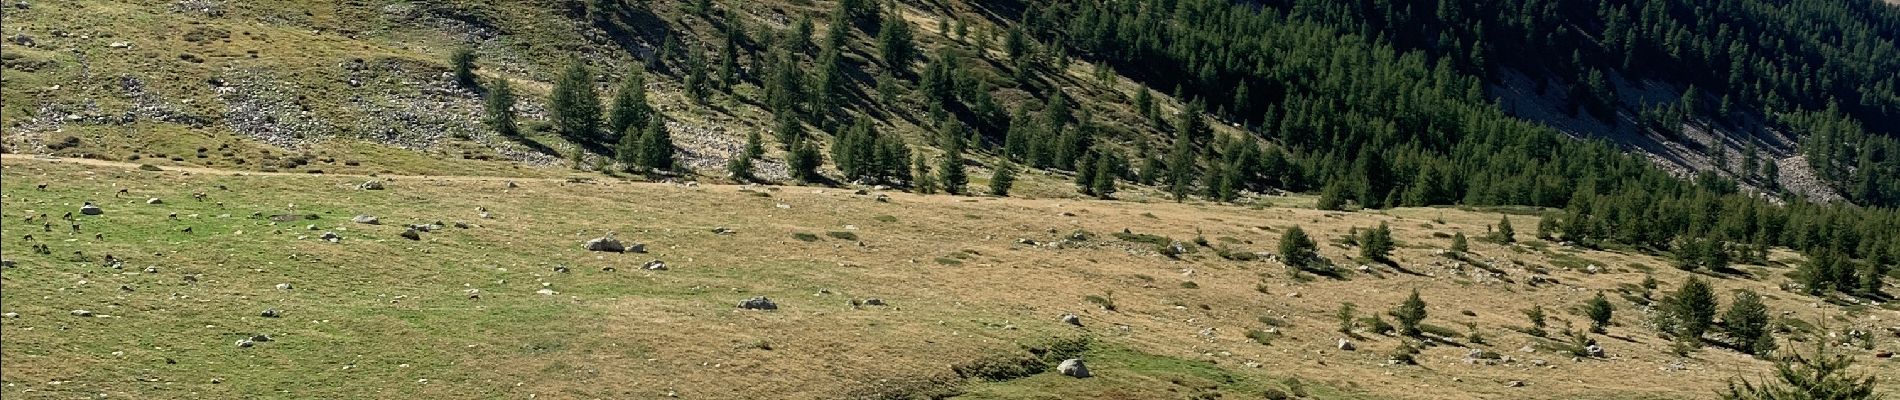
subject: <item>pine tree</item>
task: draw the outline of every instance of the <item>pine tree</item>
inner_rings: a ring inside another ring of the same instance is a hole
[[[764,149],[761,136],[757,130],[749,130],[746,136],[743,152],[741,156],[745,158],[761,158],[764,154]]]
[[[912,169],[917,181],[913,188],[919,193],[924,194],[935,194],[938,189],[935,178],[928,163],[922,154],[916,154],[913,159]]]
[[[614,148],[615,154],[614,159],[622,164],[625,169],[632,170],[638,168],[642,163],[641,153],[643,144],[642,137],[647,131],[645,123],[638,126],[629,126],[620,136]]]
[[[607,128],[611,134],[620,135],[631,129],[644,129],[652,116],[653,110],[646,97],[644,71],[637,67],[630,71],[617,92],[610,109],[608,113]]]
[[[703,50],[697,48],[687,52],[686,63],[687,75],[683,81],[685,94],[694,102],[700,104],[705,104],[709,97],[712,83],[709,78]]]
[[[1117,191],[1116,184],[1115,164],[1110,157],[1102,157],[1094,164],[1095,171],[1092,175],[1091,193],[1098,198],[1107,199],[1112,198],[1113,194]]]
[[[767,73],[764,85],[766,107],[774,114],[774,118],[795,118],[800,105],[804,101],[803,84],[795,57],[785,50],[777,50],[772,53],[770,69]]]
[[[1736,341],[1736,345],[1745,353],[1753,355],[1762,355],[1775,349],[1776,344],[1769,327],[1771,321],[1769,312],[1760,295],[1748,290],[1744,290],[1736,294],[1727,312],[1723,314],[1722,323],[1724,330]]]
[[[674,159],[675,147],[668,131],[660,118],[649,118],[647,128],[641,135],[639,148],[638,165],[643,168],[651,170],[662,171],[672,170],[674,166]]]
[[[515,120],[515,98],[508,80],[504,78],[496,78],[489,89],[485,103],[485,110],[488,115],[486,121],[490,128],[502,136],[512,138],[521,136]]]
[[[1356,306],[1350,302],[1344,302],[1336,312],[1335,316],[1339,324],[1337,331],[1343,334],[1351,335],[1356,326]]]
[[[990,180],[990,194],[1001,197],[1007,197],[1015,180],[1015,167],[1007,163],[1003,163],[995,168],[995,170]]]
[[[1171,151],[1167,165],[1167,169],[1169,173],[1169,191],[1175,201],[1180,202],[1184,201],[1192,185],[1195,170],[1194,165],[1194,154],[1191,141],[1185,137],[1178,137]]]
[[[1721,400],[1794,400],[1817,399],[1840,400],[1876,400],[1882,397],[1875,391],[1878,386],[1875,376],[1860,376],[1848,372],[1855,360],[1844,355],[1829,355],[1825,341],[1816,340],[1814,354],[1811,358],[1796,354],[1776,361],[1774,375],[1779,381],[1756,384],[1747,380],[1731,381],[1726,391],[1720,394]]]
[[[1052,91],[1052,93],[1046,104],[1044,118],[1052,129],[1057,130],[1061,130],[1074,121],[1074,116],[1072,108],[1063,91],[1058,88]]]
[[[454,78],[459,85],[465,88],[474,89],[478,88],[479,84],[478,80],[473,71],[476,57],[473,51],[465,47],[461,47],[453,51],[450,58]]]
[[[820,114],[833,112],[836,104],[844,99],[845,93],[845,78],[841,58],[841,50],[838,45],[828,44],[820,53],[817,59],[817,63],[812,85],[814,90],[810,98],[812,114]]]
[[[1152,91],[1145,86],[1136,94],[1135,103],[1138,114],[1143,117],[1150,117],[1156,114],[1155,106]],[[1152,118],[1147,121],[1153,123]]]
[[[1527,333],[1533,336],[1542,337],[1549,335],[1546,330],[1547,324],[1547,314],[1544,308],[1540,305],[1536,305],[1531,308],[1523,311],[1527,318],[1531,323],[1531,328]]]
[[[944,134],[945,141],[944,154],[940,162],[937,180],[943,191],[949,194],[956,195],[964,194],[968,179],[963,164],[964,139],[960,131],[953,126],[947,124]]]
[[[805,140],[806,136],[804,126],[797,118],[788,116],[775,116],[776,123],[775,132],[776,138],[785,151],[789,151],[797,144]]]
[[[1466,236],[1461,233],[1463,232],[1454,233],[1449,251],[1456,253],[1465,253],[1469,251],[1468,244]]]
[[[728,91],[740,81],[740,68],[738,60],[739,52],[739,37],[744,34],[735,25],[726,29],[723,45],[720,54],[720,63],[718,73],[718,82],[722,90]]]
[[[1409,297],[1398,307],[1390,313],[1398,321],[1401,334],[1408,336],[1418,336],[1421,332],[1419,325],[1427,316],[1426,304],[1422,300],[1417,290],[1413,289]]]
[[[1361,257],[1369,260],[1382,261],[1387,259],[1394,245],[1389,226],[1382,221],[1379,227],[1365,231],[1360,241]]]
[[[877,38],[879,55],[887,67],[900,74],[908,74],[909,66],[917,51],[913,39],[913,35],[910,25],[899,17],[887,18],[888,23],[881,24],[881,28]]]
[[[1096,159],[1093,154],[1085,153],[1075,161],[1075,166],[1076,172],[1074,184],[1076,185],[1078,191],[1086,195],[1096,195],[1092,191],[1092,187],[1094,180],[1094,174],[1096,170],[1094,166]]]
[[[1494,234],[1494,240],[1500,243],[1511,243],[1515,242],[1515,233],[1507,214],[1507,216],[1502,217]]]
[[[823,177],[818,173],[818,169],[822,164],[822,156],[817,148],[807,140],[798,140],[792,147],[788,156],[787,165],[793,178],[799,181],[809,183],[821,181]]]
[[[1672,333],[1682,343],[1691,347],[1700,347],[1703,334],[1712,326],[1718,305],[1711,287],[1699,278],[1691,277],[1679,289],[1664,300],[1665,331]]]
[[[729,158],[726,166],[729,177],[734,180],[740,182],[749,182],[755,180],[754,169],[754,163],[751,156],[742,153],[733,155]]]
[[[1290,228],[1283,234],[1278,243],[1278,253],[1283,263],[1289,266],[1298,267],[1307,267],[1318,261],[1317,247],[1313,239],[1308,236],[1301,227],[1295,226]]]
[[[1598,333],[1604,333],[1611,320],[1614,311],[1614,307],[1605,297],[1600,290],[1585,306],[1586,314],[1591,321],[1591,332]]]
[[[549,102],[553,121],[557,131],[569,140],[578,143],[597,140],[597,132],[600,126],[601,106],[593,85],[594,79],[583,63],[578,60],[573,60],[556,83]]]
[[[1336,180],[1330,180],[1322,189],[1316,203],[1316,208],[1322,210],[1337,211],[1345,209],[1345,202],[1347,199],[1347,194],[1343,184]]]

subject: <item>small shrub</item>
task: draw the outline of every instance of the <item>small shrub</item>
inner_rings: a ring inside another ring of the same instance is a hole
[[[1246,332],[1245,336],[1262,345],[1271,345],[1272,341],[1281,335],[1277,332],[1271,332],[1255,329],[1250,329]]]
[[[802,232],[797,232],[792,234],[792,238],[805,242],[814,242],[819,240],[818,236],[814,234]]]
[[[1184,289],[1198,289],[1199,285],[1195,282],[1191,281],[1184,281],[1179,284],[1179,286]]]
[[[1383,320],[1383,318],[1377,315],[1362,318],[1360,324],[1365,327],[1370,331],[1377,334],[1388,335],[1395,331],[1394,326]]]

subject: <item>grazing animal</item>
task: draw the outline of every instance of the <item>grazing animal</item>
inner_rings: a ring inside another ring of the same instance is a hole
[[[39,191],[43,191],[47,188],[48,184],[42,183],[36,185],[36,189]]]
[[[120,188],[115,194],[115,197],[121,197],[121,196],[129,194],[129,190],[124,188]]]

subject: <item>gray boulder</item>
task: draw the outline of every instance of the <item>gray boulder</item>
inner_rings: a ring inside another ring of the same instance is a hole
[[[609,235],[587,241],[584,245],[584,248],[589,251],[606,252],[626,252],[627,248],[623,243],[616,239],[611,235]]]
[[[385,184],[380,180],[370,180],[358,185],[358,188],[362,190],[385,190]]]
[[[415,240],[420,240],[420,234],[416,228],[411,227],[400,234],[400,236],[406,239],[414,241]]]
[[[366,215],[358,215],[354,217],[353,216],[352,221],[356,223],[363,224],[376,225],[380,224],[380,219],[374,216]]]
[[[1346,339],[1342,338],[1337,340],[1337,349],[1345,351],[1353,351],[1357,348],[1352,342]]]
[[[161,199],[154,197],[155,198],[150,198],[145,202],[148,204],[152,205],[156,205],[163,204],[163,201]]]
[[[93,204],[88,202],[83,205],[80,209],[81,214],[86,215],[99,215],[103,214],[103,210],[99,207]]]
[[[1062,361],[1058,366],[1058,370],[1062,375],[1078,378],[1087,378],[1092,376],[1083,361],[1077,358],[1070,358]]]
[[[1063,323],[1079,327],[1083,325],[1082,324],[1078,316],[1074,314],[1063,314],[1060,318]]]
[[[775,310],[779,307],[773,302],[764,296],[760,296],[745,300],[739,303],[738,307],[742,309],[767,310]]]

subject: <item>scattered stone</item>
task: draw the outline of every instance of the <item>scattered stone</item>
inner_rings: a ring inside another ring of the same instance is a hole
[[[264,311],[259,314],[263,317],[270,318],[276,318],[281,317],[281,311],[273,308]]]
[[[537,294],[546,295],[553,295],[558,293],[548,288],[544,288],[536,291]]]
[[[481,299],[481,293],[479,289],[470,288],[464,291],[466,295],[467,295],[469,299]]]
[[[1521,387],[1525,386],[1525,382],[1518,380],[1513,380],[1505,383],[1505,386],[1514,388]]]
[[[289,283],[281,283],[274,286],[278,290],[290,290],[294,287]]]
[[[414,241],[415,240],[420,240],[420,235],[417,229],[410,227],[400,234],[401,237]]]
[[[1058,370],[1062,375],[1078,378],[1087,378],[1092,376],[1081,359],[1073,358],[1062,361],[1058,366]]]
[[[508,189],[514,189],[519,188],[518,184],[511,180],[505,182],[505,188]]]
[[[147,267],[142,271],[145,273],[150,274],[154,274],[158,273],[159,270],[155,267]]]
[[[86,215],[99,215],[103,214],[103,210],[99,207],[87,201],[80,209],[81,214]]]
[[[320,237],[324,240],[332,242],[336,242],[340,240],[340,236],[334,232],[330,232],[326,231]]]
[[[1548,361],[1541,359],[1533,359],[1528,362],[1533,366],[1540,367],[1548,366]]]
[[[1072,314],[1063,314],[1060,318],[1063,323],[1079,327],[1083,326],[1078,315]]]
[[[71,315],[81,317],[91,317],[94,315],[91,311],[80,309],[70,311]]]
[[[1336,346],[1339,350],[1348,351],[1356,351],[1356,346],[1352,342],[1343,338],[1337,340]]]
[[[667,264],[660,260],[653,260],[646,263],[642,266],[642,269],[649,270],[661,271],[668,270]]]
[[[361,190],[385,190],[385,184],[380,180],[369,180],[357,186]]]
[[[236,341],[235,345],[240,348],[249,348],[254,346],[254,341],[247,339],[241,339]]]
[[[160,199],[155,197],[153,198],[149,198],[146,202],[146,204],[152,205],[156,205],[163,204],[163,201]]]
[[[361,224],[376,225],[380,224],[380,221],[378,217],[367,215],[358,215],[352,218],[353,222]]]
[[[718,235],[731,235],[737,232],[729,228],[725,227],[717,227],[712,230],[712,232]]]
[[[627,250],[624,244],[609,234],[609,235],[587,241],[584,245],[584,248],[589,251],[606,252],[626,252]]]
[[[742,309],[769,310],[775,310],[779,307],[774,302],[763,296],[760,296],[745,300],[739,303],[738,307]]]
[[[552,270],[557,273],[561,273],[565,274],[570,272],[569,268],[565,266],[555,266]]]
[[[7,312],[0,315],[0,317],[11,319],[16,319],[20,317],[20,314],[13,312]]]

